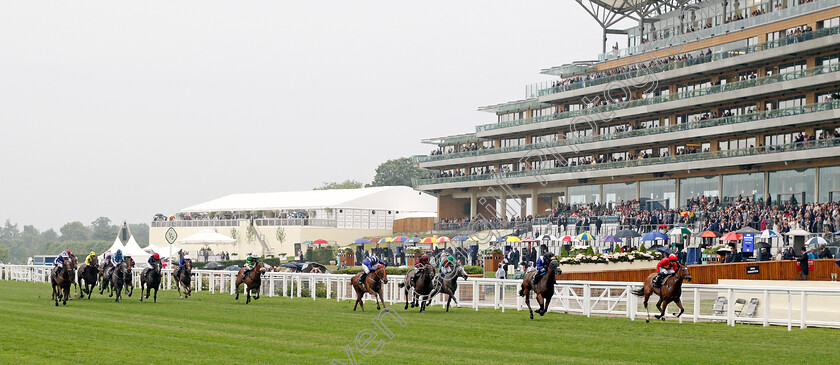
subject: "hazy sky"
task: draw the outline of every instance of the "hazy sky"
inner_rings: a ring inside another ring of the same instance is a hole
[[[74,2],[7,1],[0,4],[0,156],[0,219],[48,229],[76,219],[88,224],[100,215],[117,221],[148,222],[155,213],[173,213],[182,208],[231,193],[308,190],[326,181],[353,179],[370,183],[376,166],[387,159],[426,153],[433,147],[418,142],[423,138],[474,131],[474,125],[494,122],[494,115],[475,111],[476,107],[524,98],[524,85],[549,78],[537,74],[541,68],[592,58],[600,51],[600,29],[579,6],[570,0],[480,1],[109,1]]]

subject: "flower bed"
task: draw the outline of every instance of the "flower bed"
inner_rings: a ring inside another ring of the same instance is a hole
[[[588,255],[582,253],[578,253],[572,256],[561,257],[558,262],[562,265],[600,264],[623,263],[644,262],[660,260],[663,256],[660,252],[646,252],[634,251],[629,253],[612,253]]]

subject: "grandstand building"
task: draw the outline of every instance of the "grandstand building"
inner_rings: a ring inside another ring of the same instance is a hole
[[[432,221],[436,213],[434,197],[405,186],[371,187],[370,188],[263,193],[233,194],[181,209],[179,214],[171,218],[160,215],[150,224],[150,245],[168,247],[166,232],[171,228],[177,232],[178,240],[208,229],[236,240],[236,242],[204,245],[175,243],[178,247],[192,253],[206,247],[216,252],[225,251],[240,259],[249,253],[270,257],[287,255],[291,257],[317,240],[323,240],[332,245],[345,246],[362,237],[388,237],[396,233],[431,230]]]
[[[478,108],[493,114],[494,122],[476,126],[474,132],[422,140],[437,147],[429,156],[414,156],[414,163],[435,173],[432,177],[413,181],[418,189],[438,196],[438,218],[538,216],[561,204],[613,204],[637,200],[647,209],[675,209],[685,206],[691,198],[716,196],[724,203],[740,196],[766,201],[826,202],[840,200],[840,7],[840,0],[739,0],[670,1],[632,0],[579,1],[603,28],[605,52],[594,60],[543,69],[541,73],[557,77],[551,81],[526,87],[525,99]],[[606,34],[626,34],[628,42],[620,46],[607,45]],[[619,20],[631,20],[637,25],[629,29],[613,29]],[[522,209],[510,210],[512,198]]]

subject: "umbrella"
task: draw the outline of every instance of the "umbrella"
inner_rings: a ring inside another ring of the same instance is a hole
[[[567,235],[560,238],[560,241],[569,242],[573,240],[575,238]]]
[[[732,250],[728,247],[723,247],[717,250],[718,255],[724,256],[726,253],[730,253],[731,251]]]
[[[666,247],[662,245],[657,244],[652,246],[651,245],[650,249],[660,252],[661,252],[668,255],[673,254],[673,251]]]
[[[840,235],[840,231],[836,231],[838,232],[834,232],[833,235]]]
[[[621,239],[617,238],[612,235],[607,235],[609,236],[606,236],[601,239],[601,242],[610,243],[621,243],[622,241]]]
[[[536,238],[537,240],[542,241],[546,240],[547,241],[557,241],[560,239],[550,234],[544,234]]]
[[[392,240],[392,242],[403,243],[407,242],[408,240],[409,239],[405,236],[395,236]]]
[[[666,228],[670,225],[666,224],[660,224],[656,227],[661,228]]]
[[[645,241],[669,240],[668,236],[660,232],[653,231],[655,232],[649,232],[642,236],[641,241]]]
[[[515,236],[507,236],[505,240],[507,242],[521,242],[521,240],[519,237]]]
[[[710,231],[705,231],[699,236],[702,238],[716,238],[719,236],[716,232]]]
[[[225,270],[230,271],[239,271],[240,269],[240,267],[236,265],[233,265],[226,267]]]
[[[761,233],[761,232],[753,228],[748,226],[745,226],[740,229],[736,231],[735,232],[735,233],[740,234],[756,234]]]
[[[807,246],[816,246],[822,244],[828,244],[828,243],[824,238],[820,237],[813,237],[809,239],[805,242],[806,247]]]
[[[458,236],[452,237],[452,241],[466,241],[470,239],[468,236],[465,236],[462,235]]]
[[[734,232],[730,232],[720,237],[721,242],[722,241],[738,241],[743,239],[743,236]]]
[[[763,248],[770,249],[771,247],[771,245],[769,243],[765,242],[761,242],[759,243],[758,244],[758,248]]]
[[[427,237],[423,239],[418,242],[428,244],[435,243],[436,240],[432,237]],[[413,238],[408,242],[413,242],[411,241],[415,239]]]
[[[287,262],[280,265],[281,267],[294,268],[299,268],[303,265],[297,262]]]
[[[453,241],[448,237],[444,236],[440,236],[436,241],[436,243],[444,243]]]
[[[535,243],[540,242],[539,240],[532,238],[527,238],[523,240],[520,242],[529,243]]]
[[[423,240],[418,237],[412,237],[405,242],[410,243],[419,243]]]
[[[583,233],[575,237],[575,240],[584,241],[594,241],[595,239],[595,237],[588,233]]]
[[[682,227],[676,227],[670,231],[668,235],[691,235],[692,233],[688,228]]]
[[[321,245],[328,244],[328,241],[322,239],[318,239],[312,242],[314,244]]]
[[[767,239],[774,238],[778,238],[779,236],[777,232],[767,229],[763,231],[762,231],[759,237],[757,238]]]
[[[363,238],[359,238],[352,242],[354,244],[363,244],[370,243],[373,241]]]
[[[216,270],[224,268],[224,265],[218,262],[210,262],[205,265],[204,265],[203,269],[214,270]]]
[[[392,238],[390,237],[386,237],[379,240],[379,243],[388,243],[392,242]]]
[[[694,213],[689,211],[685,211],[680,213],[680,216],[685,217],[693,217],[694,215]]]
[[[791,230],[790,232],[786,233],[786,235],[793,236],[807,236],[811,233],[800,228],[796,228],[798,229]]]
[[[375,237],[368,239],[369,243],[379,243],[381,240],[381,238]]]
[[[637,232],[632,230],[627,229],[618,232],[613,236],[616,238],[620,238],[618,239],[626,238],[630,238],[639,237],[642,235]]]

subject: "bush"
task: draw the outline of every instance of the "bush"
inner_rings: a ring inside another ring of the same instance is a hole
[[[354,268],[349,268],[332,271],[332,273],[337,274],[349,274],[354,275],[360,272],[363,272],[363,269],[360,267],[352,267]],[[386,268],[386,273],[389,275],[405,275],[412,268]]]
[[[647,252],[647,249],[644,243],[642,243],[639,249],[640,252]]]
[[[621,252],[621,247],[616,243],[613,249],[613,253],[617,253]]]
[[[220,261],[220,263],[226,267],[228,266],[235,265],[241,267],[245,264],[245,260],[230,260],[228,261]],[[273,266],[278,266],[283,262],[278,258],[270,258],[262,260],[265,264]],[[209,262],[193,262],[193,266],[197,268],[203,268]]]
[[[464,266],[466,273],[470,275],[485,274],[484,269],[483,267],[479,266]]]

